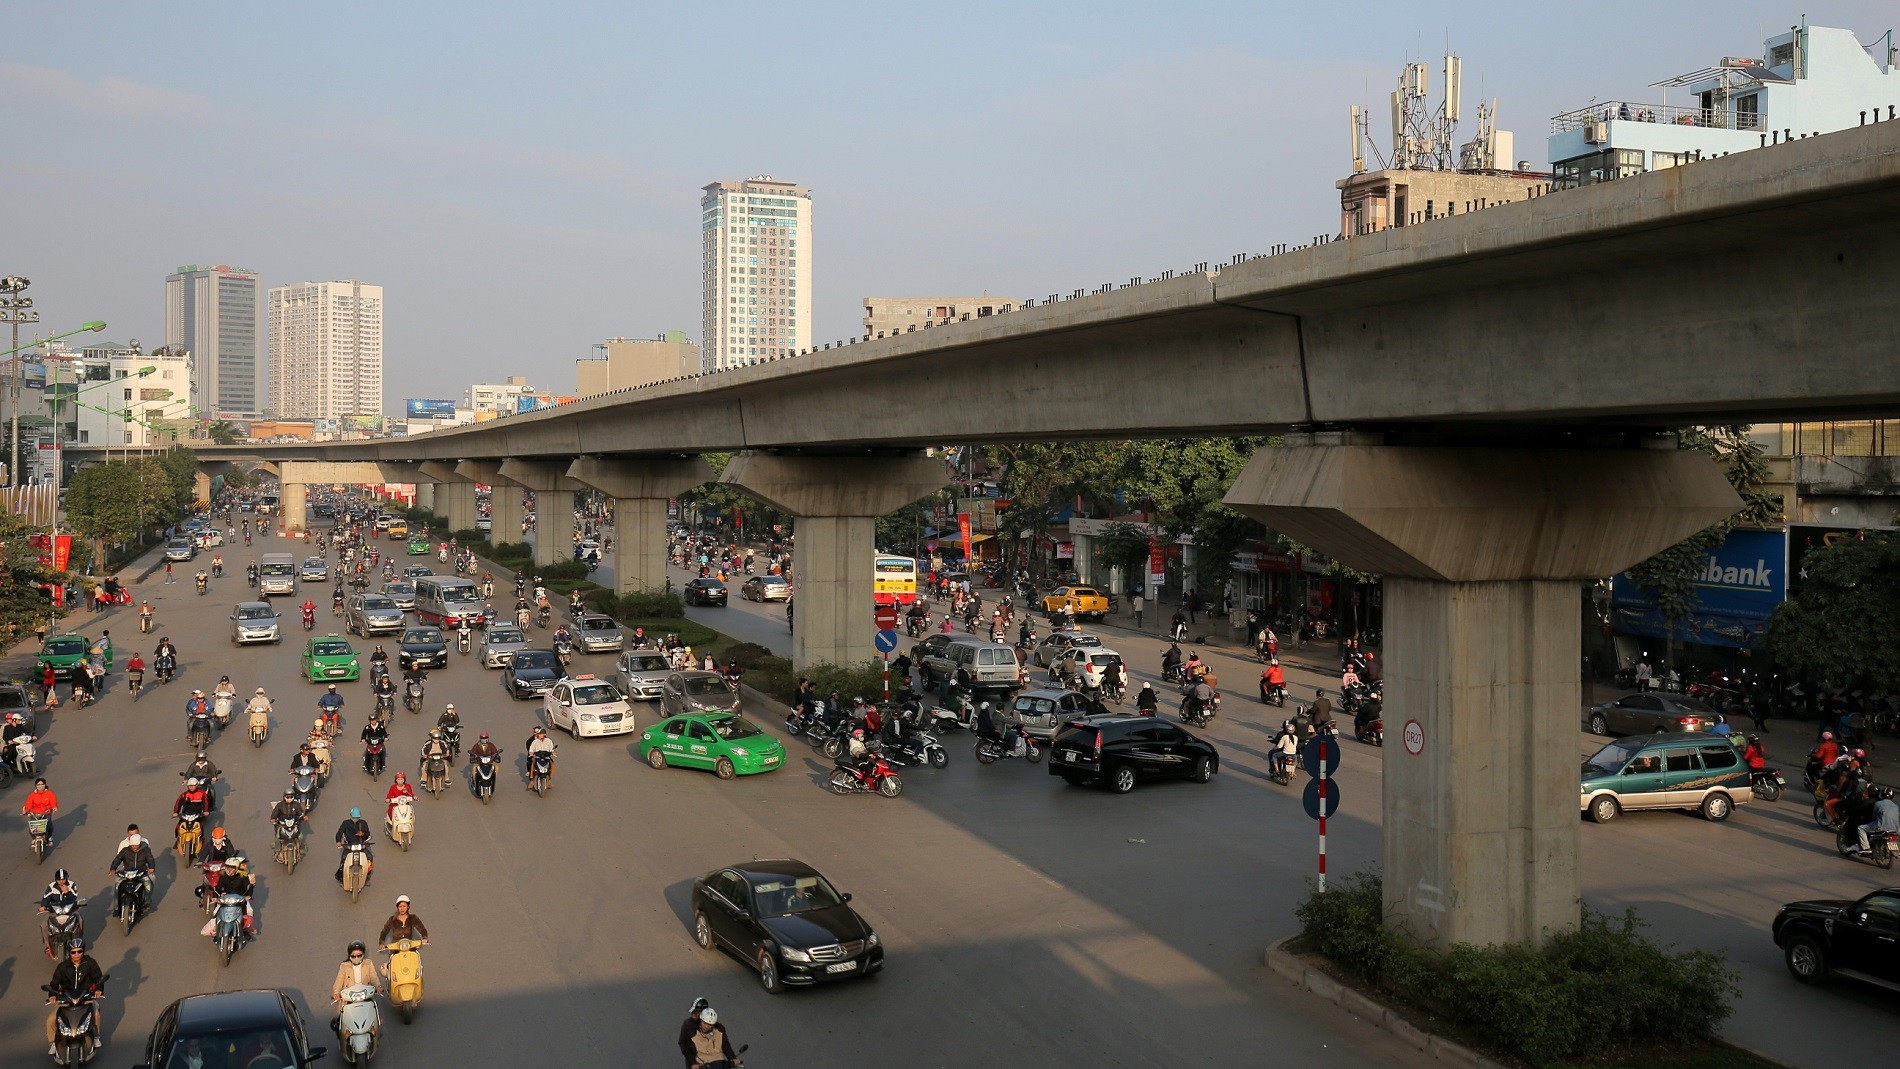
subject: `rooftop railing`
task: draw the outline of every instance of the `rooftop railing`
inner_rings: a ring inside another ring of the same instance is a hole
[[[1641,122],[1718,129],[1754,130],[1767,128],[1765,115],[1759,113],[1732,115],[1724,110],[1636,103],[1627,101],[1606,101],[1559,114],[1552,119],[1551,131],[1553,135],[1582,128],[1590,123],[1609,120]]]

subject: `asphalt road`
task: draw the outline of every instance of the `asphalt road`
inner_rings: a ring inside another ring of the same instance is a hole
[[[409,893],[431,932],[425,1005],[413,1026],[394,1025],[380,1057],[392,1064],[671,1064],[675,1029],[694,996],[708,996],[757,1066],[1175,1065],[1215,1053],[1254,1064],[1267,1052],[1314,1066],[1425,1066],[1427,1058],[1288,987],[1261,966],[1261,948],[1293,929],[1289,910],[1313,864],[1313,833],[1289,794],[1262,776],[1266,719],[1242,714],[1217,729],[1230,764],[1212,785],[1160,784],[1124,797],[1068,788],[1036,766],[974,763],[965,737],[952,739],[949,768],[910,772],[902,798],[835,797],[821,786],[828,763],[796,745],[785,770],[729,783],[688,771],[653,772],[634,758],[632,740],[563,740],[556,790],[540,800],[511,780],[488,808],[461,790],[421,803],[414,851],[377,850],[379,867],[366,899],[352,905],[331,879],[333,830],[352,804],[375,814],[389,779],[371,782],[346,744],[314,820],[313,856],[291,876],[269,862],[265,811],[286,784],[285,770],[321,689],[295,677],[303,633],[289,599],[283,646],[234,650],[227,637],[229,605],[247,597],[243,564],[269,546],[226,548],[227,576],[199,599],[188,582],[139,584],[183,656],[180,678],[132,703],[116,670],[111,696],[86,711],[63,706],[46,729],[42,766],[62,800],[54,852],[40,869],[30,866],[16,801],[0,824],[16,860],[0,870],[0,889],[16,915],[0,948],[0,1065],[32,1065],[42,1059],[40,985],[50,976],[30,907],[57,865],[77,873],[98,960],[112,976],[104,1013],[108,1044],[94,1066],[131,1066],[157,1013],[176,996],[223,988],[278,986],[294,991],[326,1044],[327,986],[348,940],[372,938],[398,893]],[[276,734],[259,750],[236,733],[211,744],[225,772],[222,821],[241,846],[260,851],[259,940],[221,968],[174,854],[161,854],[158,911],[131,933],[104,929],[106,862],[128,821],[169,840],[168,810],[186,760],[182,708],[191,686],[207,688],[228,672],[242,693],[262,684],[278,701]],[[791,855],[814,863],[854,896],[889,948],[888,969],[879,978],[771,997],[729,956],[697,950],[688,933],[687,892],[693,877],[733,860]],[[505,698],[496,674],[460,659],[431,679],[428,716],[397,712],[391,770],[408,765],[442,700],[455,700],[471,730],[493,731],[513,771],[537,708]],[[1374,859],[1377,830],[1361,817],[1336,822],[1335,869],[1352,869]],[[121,663],[139,636],[132,616],[75,617],[79,631],[113,630]],[[1352,754],[1347,789],[1370,799],[1377,755]],[[367,686],[347,684],[346,741],[363,723]]]

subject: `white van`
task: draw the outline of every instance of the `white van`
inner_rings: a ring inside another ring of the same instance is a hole
[[[289,595],[294,596],[297,591],[297,567],[294,555],[289,553],[264,553],[261,558],[259,574],[259,596]]]

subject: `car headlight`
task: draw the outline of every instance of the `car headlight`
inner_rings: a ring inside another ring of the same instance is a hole
[[[597,722],[597,717],[591,713],[582,713],[579,718],[583,723],[590,723]]]
[[[787,947],[781,947],[781,955],[790,961],[808,963],[812,961],[811,955],[805,951]]]
[[[879,937],[874,932],[866,938],[865,944],[867,948],[873,948],[880,945]]]
[[[748,749],[737,747],[731,747],[730,752],[733,756],[742,757],[747,757],[751,756]]]

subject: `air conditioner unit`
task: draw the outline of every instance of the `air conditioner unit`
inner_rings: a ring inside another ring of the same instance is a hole
[[[1599,144],[1606,143],[1609,139],[1609,125],[1607,121],[1598,120],[1585,123],[1585,134],[1586,142],[1592,144]]]

